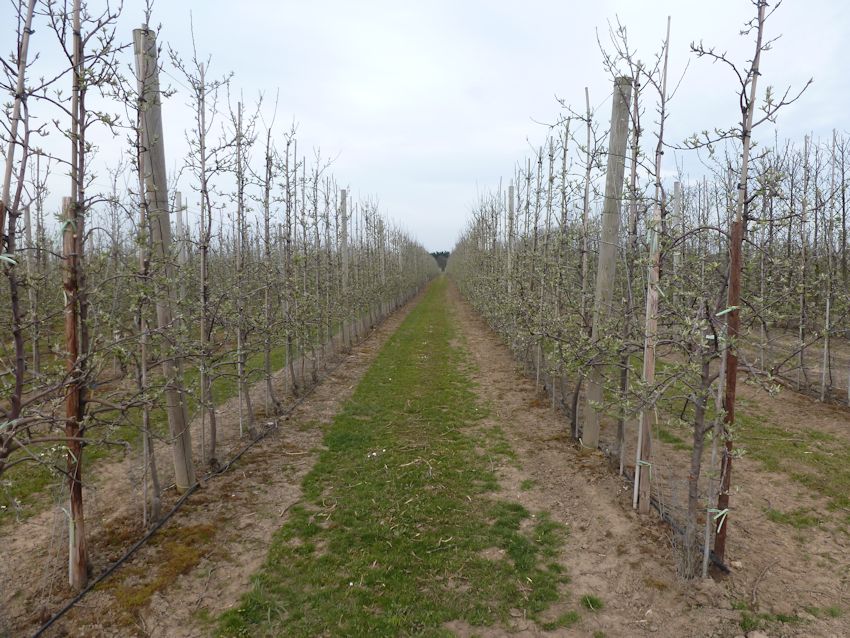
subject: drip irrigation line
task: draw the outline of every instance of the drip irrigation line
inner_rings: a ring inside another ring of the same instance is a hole
[[[120,558],[111,565],[68,602],[35,632],[32,638],[39,638],[74,607],[93,589],[112,574],[132,557],[142,547],[179,511],[187,500],[202,484],[224,473],[249,450],[258,443],[265,439],[268,434],[278,429],[277,421],[288,418],[322,383],[321,381],[311,385],[306,392],[277,416],[275,425],[266,428],[255,438],[245,445],[229,460],[222,466],[216,470],[205,474],[203,479],[195,483],[183,494],[169,511],[163,516]],[[328,379],[349,357],[345,356],[326,372],[323,381]],[[376,326],[357,345],[362,345],[371,339],[377,332]],[[384,318],[379,325],[384,323],[390,316],[408,304],[417,295],[413,295],[404,305]]]
[[[656,496],[650,496],[650,504],[659,514],[662,520],[668,524],[678,534],[684,536],[684,530],[666,510]],[[713,550],[709,550],[709,556],[710,562],[726,575],[730,574],[732,569],[717,557]],[[628,480],[633,481],[634,477],[633,473],[628,469],[624,467],[623,474]],[[704,554],[705,547],[701,542],[697,541],[697,545],[700,555]],[[608,458],[613,458],[613,454],[603,451]]]
[[[54,615],[33,634],[33,638],[38,638],[82,600],[83,597],[114,572],[129,559],[180,509],[189,496],[197,490],[199,483],[195,483],[181,496],[169,512],[159,519],[153,527],[126,552],[123,556],[110,566],[93,581],[91,582]]]
[[[650,504],[658,513],[663,521],[667,523],[677,534],[684,535],[684,531],[682,528],[661,504],[657,497],[650,495]],[[731,569],[721,560],[717,556],[713,550],[709,550],[709,556],[710,562],[726,575],[731,574]],[[609,460],[615,460],[619,461],[612,450],[603,448],[601,444],[597,449]],[[624,468],[623,473],[629,481],[634,481],[634,475],[628,468]],[[700,554],[704,554],[704,546],[701,542],[697,541]]]

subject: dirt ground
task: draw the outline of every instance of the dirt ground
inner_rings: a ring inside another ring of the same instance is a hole
[[[850,537],[845,526],[837,523],[848,516],[846,511],[829,512],[826,498],[819,497],[804,487],[790,481],[787,475],[766,472],[758,462],[745,456],[737,461],[733,471],[738,489],[732,497],[736,512],[736,522],[729,532],[729,557],[742,563],[730,579],[729,588],[740,599],[755,599],[765,610],[783,614],[796,613],[810,620],[804,608],[838,606],[842,611],[842,617],[828,621],[818,621],[787,634],[810,636],[850,636]],[[812,430],[831,434],[850,441],[850,413],[846,407],[821,403],[807,396],[784,390],[776,397],[752,386],[744,386],[743,397],[748,400],[750,410],[789,430]],[[821,524],[801,530],[768,520],[765,513],[768,508],[789,511],[799,507],[810,507],[821,518]]]
[[[301,481],[314,462],[323,437],[323,425],[330,422],[379,351],[415,304],[416,299],[389,317],[348,354],[328,361],[331,372],[276,430],[246,453],[230,471],[206,482],[148,544],[44,635],[51,636],[112,636],[199,637],[211,634],[209,621],[234,604],[249,587],[249,579],[266,557],[269,540],[285,519],[287,510],[299,501]],[[0,636],[30,635],[71,597],[64,583],[64,515],[56,506],[2,532],[5,555],[17,558],[0,562]],[[119,558],[141,533],[138,499],[130,496],[138,476],[138,459],[125,459],[100,466],[86,493],[88,535],[94,575]],[[220,458],[226,459],[247,441],[238,437],[238,402],[234,399],[217,409],[221,445]],[[170,454],[163,446],[157,450],[164,485],[169,483]],[[264,382],[251,389],[255,407],[263,404]],[[285,370],[273,379],[278,396],[284,395]],[[193,444],[199,444],[198,422],[193,423]],[[172,495],[162,503],[166,512],[177,496]]]

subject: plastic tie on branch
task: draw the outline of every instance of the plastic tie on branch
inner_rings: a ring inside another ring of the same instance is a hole
[[[717,527],[717,531],[720,531],[722,528],[730,509],[726,508],[721,510],[716,508],[710,508],[706,511],[710,514],[714,514],[713,519],[716,523],[719,520]]]

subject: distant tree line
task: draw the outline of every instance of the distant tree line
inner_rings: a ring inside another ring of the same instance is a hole
[[[439,251],[430,253],[432,257],[436,260],[438,265],[442,271],[445,271],[446,266],[448,259],[450,255],[450,251]]]

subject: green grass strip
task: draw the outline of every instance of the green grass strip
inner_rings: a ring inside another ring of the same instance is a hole
[[[447,306],[445,280],[438,280],[385,346],[325,435],[325,449],[303,483],[304,498],[272,540],[266,561],[239,605],[218,618],[218,636],[451,636],[444,624],[455,620],[475,626],[508,625],[517,613],[544,623],[539,617],[559,595],[560,584],[569,581],[556,559],[567,532],[543,513],[532,514],[519,504],[498,499],[491,458],[504,453],[489,448],[487,434],[478,426],[487,409],[477,400],[469,373],[470,363],[462,350],[451,345],[457,332]]]

